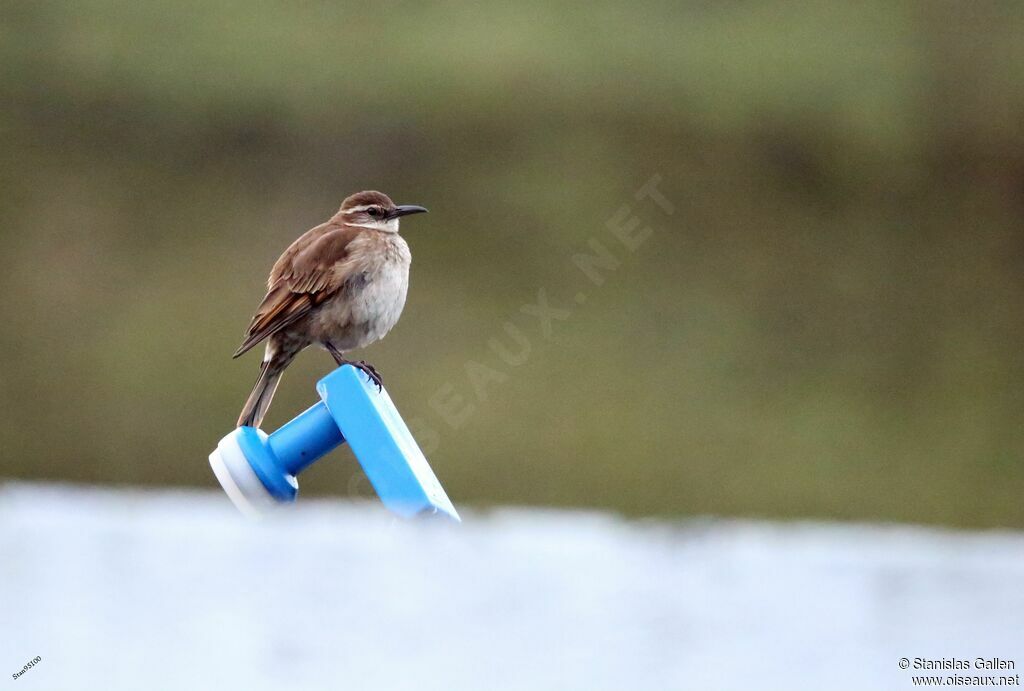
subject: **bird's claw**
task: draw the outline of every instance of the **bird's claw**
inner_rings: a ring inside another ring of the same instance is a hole
[[[377,387],[379,392],[382,391],[382,377],[373,366],[362,360],[350,364],[364,372]]]

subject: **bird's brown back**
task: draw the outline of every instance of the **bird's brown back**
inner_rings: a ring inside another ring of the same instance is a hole
[[[238,357],[271,335],[306,315],[315,307],[333,295],[345,282],[346,272],[338,267],[349,256],[349,245],[363,230],[339,224],[333,220],[309,230],[289,246],[273,266],[268,281],[268,292],[256,311],[243,342],[234,355]]]

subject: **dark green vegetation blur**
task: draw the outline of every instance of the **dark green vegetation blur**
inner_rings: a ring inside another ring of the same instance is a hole
[[[631,514],[814,517],[1024,527],[1024,3],[597,2],[559,8],[548,3],[384,4],[7,0],[0,11],[0,244],[0,346],[0,477],[215,487],[205,456],[232,426],[257,373],[258,354],[231,361],[275,257],[301,232],[331,215],[347,193],[373,187],[432,211],[402,223],[415,260],[404,318],[385,341],[357,355],[375,363],[455,502],[607,507]],[[287,373],[266,425],[272,429],[314,402],[314,381],[332,366],[328,354],[310,349]],[[350,453],[344,450],[303,476],[304,493],[366,494]],[[596,287],[571,261],[595,239],[619,262]],[[606,228],[623,207],[653,232],[634,253]],[[671,216],[633,193],[654,174],[675,209]],[[541,289],[560,317],[546,324],[531,312]],[[508,365],[489,344],[493,338],[518,358]]]

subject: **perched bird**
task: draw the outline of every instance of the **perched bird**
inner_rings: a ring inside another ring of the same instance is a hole
[[[399,234],[399,217],[428,211],[417,205],[395,205],[387,195],[376,191],[363,191],[346,198],[335,216],[308,231],[289,246],[273,266],[268,281],[268,291],[253,318],[245,338],[234,357],[241,355],[268,338],[260,374],[236,424],[259,428],[284,370],[299,352],[315,343],[329,351],[338,365],[351,364],[364,371],[380,387],[382,378],[370,364],[346,360],[345,352],[367,346],[382,338],[396,324],[406,300],[411,255],[407,244]]]

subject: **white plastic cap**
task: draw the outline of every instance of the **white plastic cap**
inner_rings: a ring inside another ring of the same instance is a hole
[[[213,471],[225,492],[236,507],[243,513],[251,517],[257,517],[281,505],[273,497],[256,474],[239,445],[238,435],[242,430],[236,429],[221,440],[216,449],[209,455],[209,461]]]

